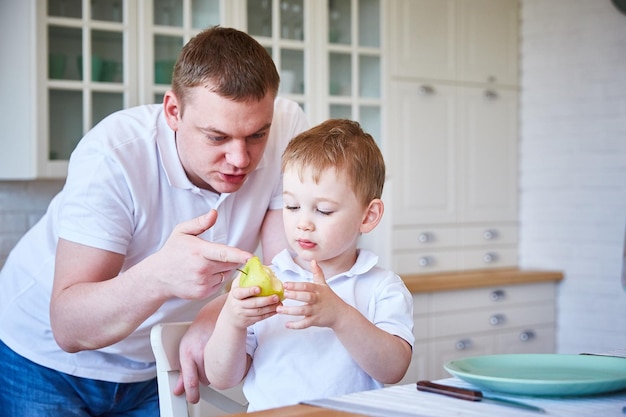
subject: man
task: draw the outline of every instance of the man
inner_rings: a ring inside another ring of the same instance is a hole
[[[163,105],[142,106],[118,112],[105,119],[84,137],[71,157],[66,184],[53,200],[44,218],[27,233],[11,253],[0,275],[0,402],[8,416],[99,415],[158,416],[158,400],[153,359],[149,341],[150,328],[157,322],[191,320],[203,309],[182,345],[183,378],[176,393],[186,391],[189,400],[198,401],[197,384],[208,382],[203,375],[202,350],[224,297],[206,303],[220,292],[225,280],[261,244],[266,261],[286,246],[281,217],[280,155],[289,140],[308,127],[299,105],[277,97],[279,77],[273,62],[263,47],[242,31],[216,27],[200,33],[184,47],[174,69],[172,89],[165,94]]]

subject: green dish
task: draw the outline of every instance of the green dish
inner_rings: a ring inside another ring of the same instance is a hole
[[[575,396],[599,394],[626,389],[626,358],[605,356],[553,354],[502,354],[471,357],[450,361],[444,365],[444,369],[451,374],[482,389],[518,395],[543,396]]]

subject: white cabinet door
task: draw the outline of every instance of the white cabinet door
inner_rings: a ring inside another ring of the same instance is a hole
[[[393,219],[394,225],[407,225],[419,223],[455,223],[457,216],[457,209],[455,187],[455,179],[457,175],[455,132],[456,117],[455,112],[455,88],[450,86],[426,84],[407,81],[392,81],[391,86],[391,100],[389,107],[393,122],[388,143],[392,151],[392,163],[388,166],[394,180],[393,205],[394,214]]]
[[[518,30],[519,8],[517,0],[461,0],[457,3],[457,18],[460,26],[457,32],[459,37],[457,77],[461,81],[483,83],[494,83],[506,85],[518,85]]]
[[[391,72],[394,77],[411,77],[477,83],[494,83],[506,85],[518,85],[518,69],[517,42],[518,36],[518,0],[394,0],[389,2],[389,20],[395,23],[390,26]]]
[[[459,153],[458,160],[463,174],[458,177],[458,185],[460,222],[514,222],[517,217],[517,91],[479,87],[460,87],[457,89],[458,129],[457,148]]]
[[[391,0],[389,4],[389,15],[391,34],[391,71],[393,76],[402,77],[414,77],[452,80],[456,78],[456,67],[457,27],[455,23],[455,8],[456,0]]]

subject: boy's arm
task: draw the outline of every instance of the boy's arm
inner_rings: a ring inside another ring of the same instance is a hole
[[[233,286],[217,319],[214,330],[204,349],[204,360],[205,372],[210,384],[219,389],[226,389],[236,385],[246,376],[252,360],[246,351],[247,328],[257,322],[276,314],[276,308],[280,301],[278,296],[256,297],[260,291],[260,287],[250,287],[242,288],[238,286],[239,278],[233,280]]]
[[[412,349],[408,342],[377,327],[372,323],[356,309],[346,304],[346,311],[338,315],[337,320],[332,328],[341,342],[361,368],[373,378],[385,384],[393,384],[399,382],[404,376],[411,361]]]
[[[294,329],[303,329],[311,326],[326,327],[331,328],[352,357],[366,373],[378,381],[385,384],[393,384],[401,380],[405,374],[411,360],[412,350],[411,346],[407,341],[380,328],[371,322],[355,308],[345,302],[327,285],[323,274],[316,262],[312,260],[313,283],[307,282],[296,283],[292,282],[285,282],[285,297],[302,301],[306,305],[292,306],[282,306],[278,307],[278,313],[305,317],[299,320],[288,322],[287,327]]]

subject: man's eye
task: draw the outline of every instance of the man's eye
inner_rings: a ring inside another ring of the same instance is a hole
[[[208,136],[208,139],[213,142],[222,142],[226,140],[227,138],[224,136]]]
[[[253,141],[257,141],[261,140],[265,138],[267,134],[267,132],[260,132],[249,136],[248,139],[249,140]]]

